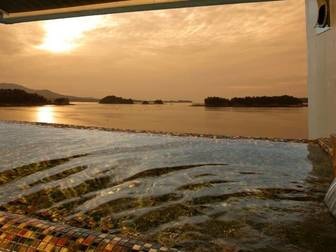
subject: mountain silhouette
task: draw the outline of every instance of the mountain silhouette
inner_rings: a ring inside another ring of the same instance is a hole
[[[44,90],[36,90],[28,88],[22,85],[11,83],[0,83],[0,89],[17,89],[26,91],[28,93],[35,93],[46,98],[47,99],[52,101],[56,99],[63,98],[68,98],[70,101],[75,102],[96,102],[99,100],[98,99],[90,97],[80,97],[65,95],[56,93],[52,91],[46,89]]]

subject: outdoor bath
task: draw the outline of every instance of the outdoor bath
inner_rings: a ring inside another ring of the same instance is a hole
[[[317,144],[312,143],[243,139],[221,139],[190,136],[177,136],[143,133],[113,132],[90,129],[77,129],[2,122],[0,126],[0,203],[2,211],[110,234],[134,237],[140,240],[156,243],[183,251],[222,251],[226,247],[238,246],[242,251],[334,251],[336,244],[336,228],[335,221],[324,204],[323,199],[332,179],[331,161]]]

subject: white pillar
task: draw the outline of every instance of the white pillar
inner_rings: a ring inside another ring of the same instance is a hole
[[[329,0],[330,16],[330,27],[322,29],[316,27],[319,12],[318,3],[322,3],[327,0],[306,0],[307,38],[308,36],[308,79],[309,113],[309,137],[312,138],[327,137],[331,134],[336,132],[336,28],[336,0]]]

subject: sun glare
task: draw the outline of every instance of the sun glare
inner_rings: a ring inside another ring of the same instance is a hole
[[[53,107],[47,106],[42,106],[44,107],[39,107],[36,114],[36,120],[37,122],[50,123],[54,123],[54,112]]]
[[[45,35],[42,42],[37,48],[48,51],[54,53],[64,53],[72,51],[80,46],[83,42],[84,37],[86,32],[90,31],[97,28],[102,21],[102,16],[95,16],[91,17],[73,18],[59,20],[47,21],[43,23],[43,28],[45,31]]]

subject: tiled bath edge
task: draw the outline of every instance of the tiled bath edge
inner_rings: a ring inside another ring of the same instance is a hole
[[[109,252],[119,251],[117,252],[140,251],[156,252],[171,251],[178,251],[164,247],[157,244],[148,243],[131,238],[96,232],[85,229],[72,227],[71,226],[50,222],[15,214],[0,211],[0,251],[23,251],[27,252],[44,251],[51,251],[68,252],[72,251]]]

